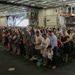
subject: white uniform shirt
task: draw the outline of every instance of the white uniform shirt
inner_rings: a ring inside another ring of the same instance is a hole
[[[41,52],[43,57],[46,57],[46,49],[48,46],[49,44],[50,46],[50,39],[48,38],[44,39],[43,37],[42,41],[42,45],[41,43],[42,48]]]
[[[43,37],[42,42],[42,47],[47,48],[48,46],[49,44],[50,46],[50,39],[48,38],[44,39]]]
[[[74,34],[75,33],[73,33],[69,35],[71,40],[72,40],[72,38]]]
[[[52,52],[48,51],[47,54],[48,59],[52,59],[53,55],[53,50],[50,51]]]
[[[42,36],[36,36],[35,41],[36,43],[40,43],[38,42],[42,41]],[[41,44],[37,45],[35,45],[35,49],[41,49]]]

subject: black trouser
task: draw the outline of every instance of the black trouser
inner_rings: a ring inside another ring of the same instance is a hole
[[[54,67],[56,64],[56,59],[57,47],[54,47],[53,52],[53,62],[52,60]]]
[[[14,51],[12,49],[12,44],[10,42],[10,52]]]
[[[24,49],[24,44],[22,42],[20,45],[21,54],[26,55],[25,48]]]
[[[52,66],[52,62],[51,59],[48,58],[47,61],[47,67],[48,67]]]
[[[30,47],[30,55],[31,57],[35,55],[35,46],[33,45],[31,46]]]

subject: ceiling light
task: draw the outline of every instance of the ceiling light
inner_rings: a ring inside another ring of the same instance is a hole
[[[43,3],[47,3],[47,1],[43,1],[45,2],[41,2]]]
[[[3,12],[6,13],[7,13],[7,11]]]
[[[42,8],[46,8],[48,7],[44,7]]]
[[[73,4],[75,4],[74,2]]]
[[[31,4],[31,6],[35,6],[35,4]]]
[[[59,0],[62,1],[67,1],[65,0]]]
[[[65,1],[67,0],[62,0]]]
[[[15,2],[16,1],[11,1],[11,3]]]
[[[24,1],[28,1],[30,0],[26,0]]]
[[[70,5],[72,4],[67,4]]]
[[[21,8],[24,9],[26,8]]]

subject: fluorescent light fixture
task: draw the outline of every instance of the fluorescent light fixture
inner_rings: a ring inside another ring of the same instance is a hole
[[[43,3],[47,3],[47,1],[43,1],[45,2],[41,2]]]
[[[17,3],[21,3],[26,1],[30,1],[28,0],[23,1],[25,0],[20,0],[22,1],[18,1]]]
[[[24,1],[28,1],[30,0],[26,0]]]
[[[31,4],[31,6],[35,6],[35,4]]]
[[[42,8],[46,8],[48,7],[44,7]]]
[[[15,2],[16,1],[11,1],[11,3]]]
[[[26,8],[21,8],[24,9]]]
[[[73,4],[75,4],[74,2]]]
[[[70,5],[72,4],[67,4]]]
[[[58,0],[61,1],[67,1],[65,0]]]
[[[3,12],[6,13],[7,13],[7,11]]]
[[[67,0],[62,0],[65,1]]]

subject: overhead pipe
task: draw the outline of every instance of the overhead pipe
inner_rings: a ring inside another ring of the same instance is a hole
[[[15,6],[23,6],[36,9],[44,9],[41,7],[35,7],[37,6],[34,7],[32,6],[19,3],[18,5],[18,3],[14,3],[5,1],[0,1],[0,4],[10,5]]]

